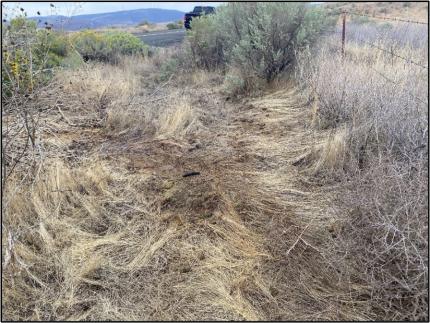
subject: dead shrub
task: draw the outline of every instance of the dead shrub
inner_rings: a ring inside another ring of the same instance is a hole
[[[302,56],[296,74],[303,85],[308,87],[314,98],[313,123],[320,131],[326,129],[332,133],[314,157],[314,162],[309,168],[322,180],[328,181],[339,180],[341,184],[337,192],[337,201],[346,215],[340,218],[342,233],[336,237],[338,257],[346,257],[350,265],[348,280],[364,282],[370,289],[366,298],[379,320],[428,320],[428,265],[428,171],[428,75],[420,67],[392,57],[358,42],[351,41],[346,48],[346,57],[343,61],[338,51],[332,47],[330,37],[307,58]],[[428,47],[410,46],[404,41],[403,46],[396,49],[404,57],[417,57],[424,62]],[[381,44],[389,43],[389,39],[382,39]],[[421,30],[423,36],[428,32]]]

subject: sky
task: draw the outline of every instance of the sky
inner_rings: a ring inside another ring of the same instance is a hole
[[[2,1],[2,5],[6,7],[6,11],[15,11],[20,8],[22,8],[27,12],[27,16],[36,16],[38,10],[42,16],[55,14],[71,16],[72,15],[88,14],[110,12],[146,8],[153,8],[174,9],[186,12],[192,10],[196,6],[217,6],[222,2],[128,2],[124,1],[120,2],[41,2],[12,2]],[[54,8],[50,7],[50,3],[54,4]]]

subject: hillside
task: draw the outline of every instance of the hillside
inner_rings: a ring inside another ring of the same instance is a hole
[[[177,10],[173,10],[153,8],[141,9],[104,13],[80,15],[69,17],[58,15],[53,16],[31,17],[32,20],[38,21],[39,27],[44,27],[45,23],[54,25],[52,26],[57,29],[62,28],[69,31],[92,28],[90,29],[114,26],[124,26],[135,25],[143,21],[147,21],[151,23],[157,23],[175,21],[183,18],[184,13]]]

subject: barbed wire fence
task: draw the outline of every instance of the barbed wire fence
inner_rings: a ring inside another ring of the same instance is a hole
[[[348,22],[347,17],[354,17],[352,16],[363,17],[378,20],[390,21],[398,23],[410,24],[422,26],[428,26],[428,22],[414,20],[395,17],[373,15],[344,10],[335,10],[327,14],[330,16],[338,16],[341,21],[341,31],[335,32],[335,35],[340,38],[340,42],[329,44],[340,52],[343,61],[347,57],[351,58],[349,55],[346,47],[349,41],[348,26],[354,23],[353,21]],[[407,64],[409,64],[419,68],[428,74],[428,66],[415,60],[414,58],[397,53],[392,46],[388,49],[380,45],[364,39],[362,37],[354,39],[357,44],[363,44],[393,57],[394,58],[403,60]],[[371,66],[369,66],[371,70],[387,81],[394,84],[398,84],[398,82],[394,80],[387,75]],[[424,99],[416,96],[410,93],[410,95],[422,103],[428,105],[428,98]],[[427,37],[427,44],[428,42],[428,35]]]
[[[353,12],[349,11],[345,11],[346,14],[352,15],[365,17],[383,20],[387,20],[392,21],[409,23],[425,25],[429,25],[427,24],[429,23],[420,21],[405,19],[395,17],[381,16],[371,15]]]

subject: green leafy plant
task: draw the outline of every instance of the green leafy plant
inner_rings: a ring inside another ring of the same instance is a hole
[[[35,86],[48,79],[52,76],[52,69],[60,66],[64,58],[69,55],[70,49],[67,37],[61,33],[43,29],[37,29],[37,25],[35,21],[31,21],[24,16],[19,16],[10,20],[7,24],[3,23],[2,34],[2,47],[3,51],[2,64],[2,88],[7,96],[13,91],[21,93],[32,92]]]
[[[213,15],[207,15],[192,20],[191,24],[192,28],[187,37],[188,44],[187,49],[191,56],[197,67],[201,67],[207,69],[214,69],[218,67],[224,67],[226,64],[226,59],[224,55],[224,48],[225,40],[222,33],[219,29],[219,19]]]
[[[179,22],[168,23],[166,26],[168,30],[181,29],[182,27],[182,23],[181,21],[177,21]]]
[[[141,22],[137,25],[140,26],[151,26],[152,24],[146,20],[145,20]]]
[[[116,62],[119,55],[148,55],[149,48],[137,37],[129,33],[118,31],[110,31],[106,33],[102,33],[90,30],[86,30],[77,33],[72,36],[72,41],[76,49],[82,56],[85,60],[95,60],[111,62]]]
[[[273,80],[278,75],[294,65],[296,53],[310,46],[325,32],[335,24],[334,19],[326,15],[323,9],[316,7],[310,7],[300,3],[260,3],[231,3],[217,8],[217,13],[213,15],[208,15],[193,19],[188,39],[191,54],[197,66],[208,69],[212,69],[216,67],[229,68],[233,67],[241,71],[241,76],[253,78],[257,77],[269,82]]]

